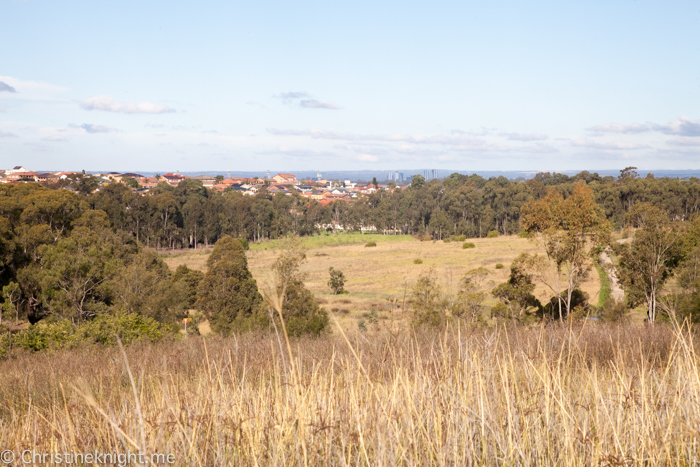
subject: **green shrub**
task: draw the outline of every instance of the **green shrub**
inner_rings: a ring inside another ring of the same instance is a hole
[[[365,247],[376,247],[377,245],[376,241],[370,241],[365,244]]]
[[[462,242],[466,240],[466,235],[454,235],[450,237],[451,240],[457,242]]]
[[[505,266],[501,263],[497,263],[496,265],[495,263],[495,269],[503,269],[504,267]]]
[[[462,246],[463,249],[466,249],[475,248],[475,244],[471,242],[465,242]]]
[[[529,238],[529,232],[526,230],[524,230],[518,233],[518,237],[523,238]]]
[[[344,274],[339,270],[337,270],[330,266],[329,270],[330,278],[327,284],[332,290],[336,295],[341,294],[345,292],[344,288],[345,280]]]
[[[443,238],[443,243],[450,243],[451,241],[451,239],[449,238],[445,238],[444,240]]]
[[[62,348],[74,348],[88,344],[115,345],[117,335],[125,345],[141,340],[157,341],[169,332],[165,326],[150,318],[134,313],[118,313],[116,314],[103,314],[77,325],[66,319],[51,322],[44,320],[12,336],[12,346],[30,351],[37,351]],[[0,357],[6,354],[10,343],[8,335],[0,340]]]
[[[420,259],[414,259],[414,264],[421,264],[424,262]]]
[[[487,238],[494,238],[499,237],[499,232],[496,230],[492,230],[487,233]]]

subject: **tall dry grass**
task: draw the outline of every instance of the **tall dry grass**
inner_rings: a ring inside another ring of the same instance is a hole
[[[53,354],[25,355],[0,363],[0,449],[48,451],[144,451],[176,454],[177,465],[684,465],[700,463],[700,363],[694,334],[667,326],[644,327],[591,325],[577,328],[505,329],[479,332],[453,328],[438,332],[341,336],[291,342],[294,366],[282,338],[262,335],[130,346],[124,355],[117,349],[86,349]]]

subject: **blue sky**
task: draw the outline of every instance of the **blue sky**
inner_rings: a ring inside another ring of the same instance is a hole
[[[545,1],[349,1],[245,2],[0,0],[0,166],[24,165],[34,169],[167,171],[174,170],[334,170],[439,168],[465,170],[543,170],[614,169],[632,165],[647,169],[700,169],[700,3],[693,1],[612,0],[579,2]]]

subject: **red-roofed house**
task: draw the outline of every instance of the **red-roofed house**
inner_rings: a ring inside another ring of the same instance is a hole
[[[272,178],[273,181],[277,183],[286,184],[291,184],[295,185],[299,183],[296,178],[297,177],[293,174],[285,173],[279,173],[273,177]]]

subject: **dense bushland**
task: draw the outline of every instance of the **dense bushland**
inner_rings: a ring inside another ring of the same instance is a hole
[[[260,194],[250,197],[231,190],[220,195],[203,187],[198,180],[187,179],[174,188],[162,183],[144,197],[117,183],[93,192],[87,174],[74,178],[78,193],[31,183],[0,186],[0,285],[2,289],[0,329],[7,330],[22,321],[58,323],[65,320],[77,327],[102,315],[135,314],[151,319],[176,332],[183,318],[199,319],[200,312],[220,334],[273,327],[280,316],[288,317],[291,334],[324,334],[329,318],[304,285],[301,275],[291,280],[278,271],[276,285],[265,292],[249,273],[244,252],[250,241],[319,233],[321,229],[350,231],[370,228],[386,233],[410,233],[429,239],[463,242],[467,238],[519,233],[541,244],[546,255],[519,258],[511,267],[510,281],[490,291],[475,277],[464,278],[460,294],[448,300],[449,306],[429,302],[416,316],[415,322],[441,325],[447,315],[466,317],[475,324],[486,311],[481,305],[489,292],[503,303],[491,310],[490,317],[522,321],[591,316],[605,309],[620,311],[620,305],[606,305],[594,310],[576,288],[597,261],[597,254],[606,249],[620,261],[615,270],[625,290],[626,307],[645,305],[650,322],[676,314],[700,321],[698,266],[700,262],[700,180],[641,178],[629,167],[616,179],[583,172],[573,177],[544,173],[526,181],[509,181],[502,177],[489,179],[455,174],[443,180],[426,182],[417,176],[409,187],[362,197],[351,203],[338,202],[326,206],[298,196]],[[183,268],[172,274],[151,247],[193,247],[216,243],[206,275]],[[546,287],[554,298],[542,305],[526,292],[535,282]],[[628,243],[610,242],[610,230],[622,227],[636,231]],[[299,266],[306,254],[287,251]],[[668,289],[672,278],[683,288]]]

